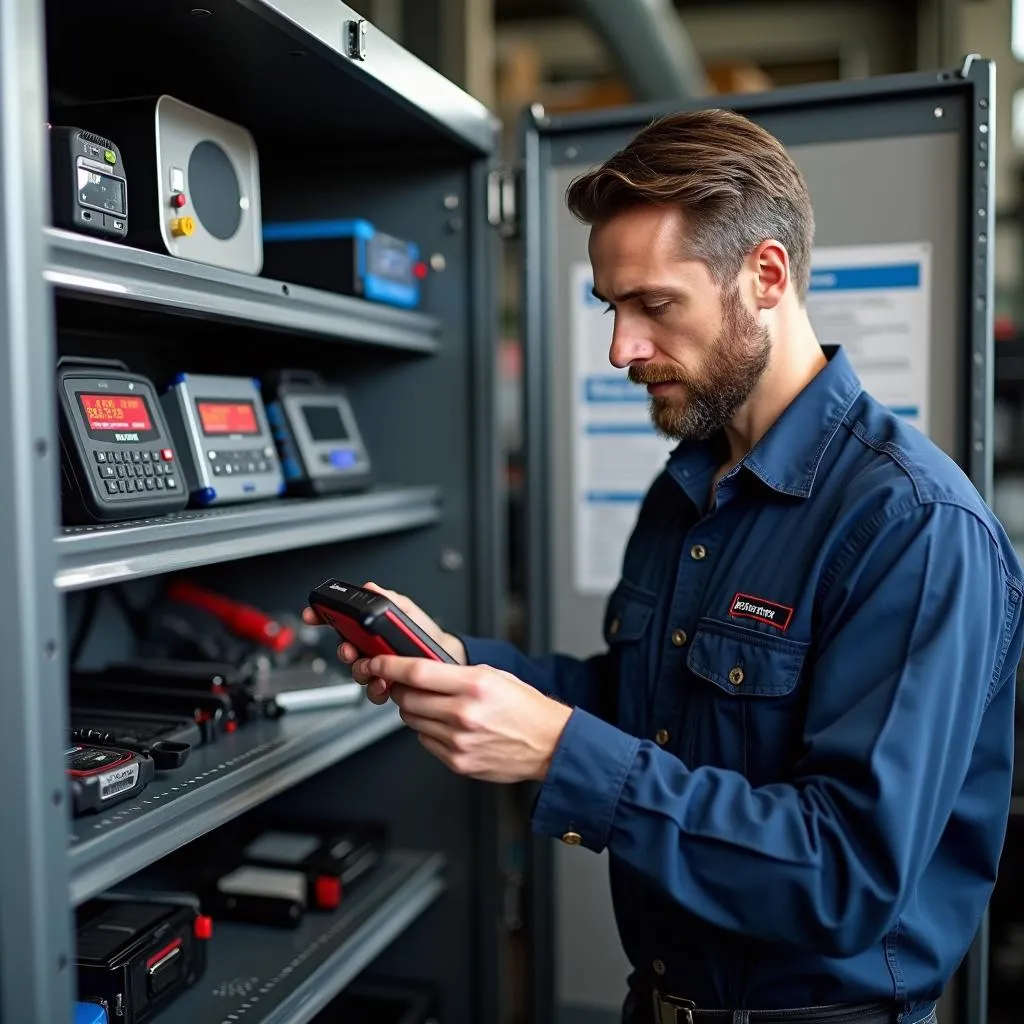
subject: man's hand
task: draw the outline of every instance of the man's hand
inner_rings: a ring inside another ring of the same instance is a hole
[[[486,781],[506,783],[543,780],[572,709],[548,697],[511,674],[484,666],[452,666],[422,658],[377,656],[369,660],[365,670],[371,677],[386,680],[404,722],[419,733],[422,744],[456,773]]]
[[[433,640],[443,648],[462,666],[468,661],[464,645],[457,637],[444,631],[430,616],[406,596],[379,586],[370,581],[362,586],[386,597],[419,626]],[[369,700],[378,705],[386,703],[390,695],[388,683],[385,679],[373,676],[366,671],[366,659],[361,659],[360,653],[351,643],[343,642],[338,647],[338,658],[352,667],[353,677],[359,683],[367,686]],[[314,609],[306,608],[303,612],[303,621],[310,625],[324,625]]]

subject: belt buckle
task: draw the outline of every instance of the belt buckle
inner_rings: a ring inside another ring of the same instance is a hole
[[[654,1016],[656,1024],[695,1024],[692,1011],[696,1009],[696,1005],[693,1001],[666,995],[654,990],[653,994],[653,1002]]]

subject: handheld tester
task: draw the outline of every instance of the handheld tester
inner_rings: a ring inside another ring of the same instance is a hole
[[[183,374],[177,376],[160,400],[172,433],[181,448],[190,454],[186,462],[186,483],[192,501],[197,505],[208,506],[275,497],[284,491],[284,480],[258,384],[252,378],[230,376]]]
[[[129,372],[123,361],[64,358],[58,362],[57,379],[65,521],[72,523],[107,522],[157,515],[185,509],[187,496],[174,446],[153,384],[143,375]]]
[[[267,415],[281,456],[284,475],[288,488],[296,493],[317,494],[351,491],[367,487],[371,481],[371,463],[345,389],[327,384],[316,372],[287,370],[263,380],[263,393],[267,403]]]
[[[155,763],[149,756],[130,750],[75,742],[65,750],[66,769],[71,789],[73,816],[77,817],[123,801],[142,791],[154,777]]]
[[[410,657],[421,657],[455,665],[455,660],[387,597],[362,587],[335,579],[328,579],[309,594],[309,606],[345,640],[353,644],[362,655],[393,654]]]

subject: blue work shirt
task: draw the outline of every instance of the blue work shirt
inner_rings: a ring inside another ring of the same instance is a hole
[[[969,480],[932,442],[866,394],[844,351],[829,347],[826,364],[740,464],[723,476],[710,507],[711,483],[726,454],[722,440],[680,443],[644,498],[604,620],[605,651],[585,661],[560,655],[531,660],[505,642],[465,638],[470,661],[504,668],[573,708],[534,807],[532,825],[538,833],[609,854],[614,907],[625,951],[640,979],[704,1008],[779,1008],[889,1000],[912,1012],[935,1001],[972,942],[994,883],[1009,811],[1013,749],[1014,673],[1022,651],[1022,570],[1008,538]]]

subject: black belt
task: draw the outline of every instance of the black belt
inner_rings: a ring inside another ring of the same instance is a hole
[[[866,1004],[862,1005],[834,1004],[825,1006],[772,1010],[756,1010],[742,1011],[750,1024],[893,1024],[898,1015],[892,1004]],[[655,990],[652,995],[655,1024],[701,1024],[715,1021],[728,1024],[734,1020],[735,1010],[700,1009],[692,1001],[663,994]]]

